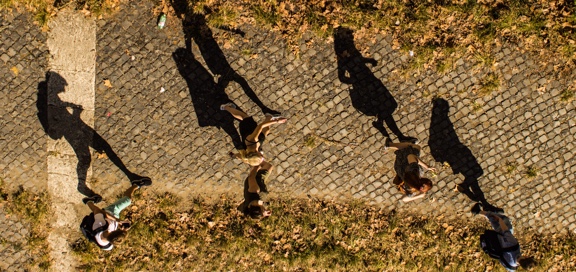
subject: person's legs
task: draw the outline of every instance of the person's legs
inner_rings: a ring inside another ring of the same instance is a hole
[[[493,212],[487,211],[481,211],[478,213],[486,217],[489,221],[493,229],[497,232],[501,233],[505,231],[512,231],[511,225],[509,219],[507,220],[506,221],[507,217]]]
[[[137,185],[133,185],[125,191],[124,194],[125,197],[131,198],[131,197],[133,193],[136,189],[139,189],[139,186]]]
[[[121,211],[127,207],[131,204],[131,198],[134,191],[140,188],[138,185],[134,184],[124,192],[124,196],[112,204],[102,210],[106,211],[110,214],[119,219]]]
[[[222,109],[227,111],[235,118],[239,120],[243,120],[245,118],[249,117],[249,115],[242,111],[230,105],[231,103],[227,104],[226,104],[221,107]]]
[[[392,148],[393,151],[409,147],[409,146],[413,145],[413,144],[409,142],[405,142],[395,143],[390,142],[389,144],[388,142],[388,148]]]
[[[131,203],[131,198],[127,196],[126,197],[126,192],[124,196],[112,204],[108,206],[103,209],[104,211],[118,219],[120,218],[120,214],[122,210],[129,206]],[[130,192],[130,196],[131,194],[133,192]]]

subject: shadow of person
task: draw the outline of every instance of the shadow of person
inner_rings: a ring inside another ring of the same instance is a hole
[[[234,125],[234,118],[226,111],[220,110],[220,105],[231,102],[231,101],[223,89],[217,89],[212,77],[208,71],[194,57],[190,49],[183,48],[178,48],[172,55],[180,74],[185,80],[187,84],[198,121],[200,127],[212,126],[223,129],[231,138],[234,145],[237,149],[243,149],[243,144],[239,134]]]
[[[458,191],[469,197],[472,201],[481,202],[485,210],[497,212],[503,212],[503,210],[488,203],[479,185],[478,180],[483,174],[483,170],[472,153],[470,149],[460,142],[453,125],[448,116],[449,112],[449,105],[447,101],[441,98],[437,98],[433,100],[433,106],[430,127],[430,136],[428,144],[432,155],[436,162],[449,164],[454,174],[462,174],[465,180],[457,186]]]
[[[233,69],[227,60],[224,54],[216,41],[210,28],[207,24],[204,15],[192,12],[188,9],[187,2],[182,0],[176,0],[171,3],[177,15],[182,21],[183,28],[185,39],[186,48],[191,50],[191,43],[192,39],[196,43],[205,62],[213,76],[217,78],[216,88],[223,92],[232,80],[239,84],[247,96],[260,108],[263,113],[279,114],[279,112],[271,109],[265,105],[258,97],[246,80]],[[243,36],[243,32],[236,30],[231,31]]]
[[[39,83],[38,88],[36,107],[38,111],[37,116],[44,130],[50,138],[57,140],[63,138],[71,145],[77,157],[78,161],[76,169],[78,178],[78,191],[87,196],[92,196],[96,195],[86,184],[87,172],[91,162],[91,154],[89,148],[90,146],[99,153],[105,153],[112,163],[114,163],[131,181],[145,179],[149,178],[135,174],[128,169],[106,141],[92,128],[81,119],[80,115],[83,110],[82,106],[60,100],[59,94],[65,91],[67,84],[66,80],[60,75],[54,72],[47,72],[45,81]]]
[[[416,142],[416,138],[406,136],[399,129],[392,115],[396,109],[398,105],[392,95],[379,79],[375,77],[371,70],[366,64],[377,65],[377,61],[372,58],[367,58],[363,57],[355,45],[353,31],[347,28],[339,27],[334,32],[334,47],[337,60],[338,78],[343,83],[353,85],[349,90],[352,105],[359,111],[368,116],[376,116],[377,120],[373,124],[384,136],[389,138],[390,136],[384,126],[384,122],[392,132],[397,136],[399,141],[404,142],[408,141],[412,142]]]

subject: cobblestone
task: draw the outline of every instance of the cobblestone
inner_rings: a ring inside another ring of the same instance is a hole
[[[385,88],[384,92],[361,103],[373,103],[374,108],[393,109],[391,114],[402,133],[419,138],[425,150],[422,159],[442,171],[433,180],[435,187],[426,199],[401,204],[398,192],[392,184],[394,153],[384,151],[384,135],[371,123],[378,118],[362,106],[353,91],[360,86],[340,82],[334,44],[317,43],[304,47],[299,59],[289,53],[281,37],[249,25],[240,26],[245,36],[214,28],[205,41],[192,41],[192,48],[186,49],[181,23],[174,17],[163,30],[156,29],[151,4],[131,2],[114,16],[98,22],[95,129],[110,145],[131,171],[154,178],[154,191],[168,190],[186,198],[195,194],[213,195],[228,192],[240,198],[247,167],[229,159],[227,153],[235,148],[234,120],[214,107],[203,105],[203,91],[232,100],[257,120],[263,119],[261,104],[289,117],[288,123],[275,127],[264,145],[265,154],[277,168],[268,183],[273,195],[312,196],[343,200],[359,198],[387,209],[411,210],[423,213],[445,213],[449,217],[466,215],[473,202],[453,189],[466,178],[474,178],[489,202],[503,209],[514,220],[516,228],[543,231],[576,231],[574,191],[569,180],[573,180],[576,168],[573,143],[576,132],[575,102],[562,102],[559,97],[576,76],[574,71],[562,76],[557,75],[551,67],[562,67],[562,62],[542,67],[537,57],[523,52],[515,44],[504,44],[494,52],[498,64],[495,73],[500,76],[501,89],[480,97],[473,90],[489,71],[467,58],[460,58],[446,75],[430,70],[404,77],[393,72],[406,66],[409,58],[404,52],[393,50],[384,37],[376,37],[377,44],[355,39],[356,47],[367,47],[378,65],[359,64],[353,69],[362,69],[361,80],[372,81],[366,88]],[[2,177],[9,186],[22,185],[42,189],[46,178],[46,159],[45,134],[36,116],[36,95],[38,83],[44,80],[47,58],[44,33],[30,24],[30,16],[17,15],[0,19],[1,30],[0,79],[3,91],[0,130],[9,137],[0,141]],[[92,188],[110,201],[129,184],[124,174],[107,159],[94,154]],[[220,92],[216,83],[227,75],[218,70],[223,67],[237,76]],[[443,97],[447,103],[443,116],[434,111],[433,97]],[[531,166],[539,170],[537,177],[529,178],[526,173]],[[434,152],[439,148],[455,158],[448,160]],[[509,171],[506,164],[516,163],[516,169]],[[392,100],[393,107],[377,103]],[[24,35],[14,31],[25,25]],[[201,48],[203,42],[210,44],[210,49]],[[255,95],[245,92],[248,85]],[[254,56],[245,54],[243,50],[254,52]]]
[[[13,12],[9,14],[3,14],[0,18],[0,52],[6,52],[0,56],[0,113],[0,149],[2,153],[0,157],[0,178],[8,190],[14,190],[20,186],[28,190],[39,192],[46,189],[47,168],[46,163],[47,156],[45,134],[37,116],[37,101],[38,85],[43,80],[47,65],[48,55],[46,43],[46,34],[33,24],[31,15]],[[23,247],[26,243],[28,231],[15,217],[7,217],[4,210],[0,206],[0,216],[2,220],[1,237],[8,242],[0,247],[0,271],[22,271],[27,269],[26,264],[32,259]]]

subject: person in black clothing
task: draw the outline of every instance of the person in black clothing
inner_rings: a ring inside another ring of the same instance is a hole
[[[471,212],[475,215],[479,214],[484,216],[490,223],[493,229],[494,230],[487,230],[484,234],[480,236],[480,244],[483,250],[491,257],[498,260],[507,271],[514,271],[520,266],[524,268],[529,268],[535,264],[533,259],[528,257],[522,257],[519,243],[513,234],[513,228],[509,218],[501,213],[482,210],[483,206],[479,203],[477,203],[472,207]]]
[[[237,208],[244,214],[254,219],[262,219],[270,216],[272,212],[267,208],[265,204],[261,199],[260,194],[261,192],[268,193],[265,182],[272,169],[272,165],[266,161],[261,164],[252,168],[249,175],[246,179],[244,185],[244,202]]]
[[[385,144],[386,149],[394,150],[396,155],[396,159],[394,164],[394,168],[397,174],[393,182],[402,193],[407,196],[402,200],[406,202],[422,197],[431,189],[433,185],[430,179],[423,177],[423,170],[428,170],[436,173],[436,169],[430,166],[420,159],[421,147],[415,144],[403,142],[404,143],[393,143],[387,138]]]
[[[265,120],[258,125],[251,115],[250,116],[236,107],[233,103],[228,103],[220,106],[220,110],[229,112],[235,119],[240,120],[239,128],[241,137],[245,148],[240,150],[236,154],[232,152],[230,154],[231,157],[235,157],[252,166],[257,166],[262,164],[265,159],[261,149],[261,146],[269,132],[271,124],[278,124],[285,123],[287,119],[278,115],[266,114]]]

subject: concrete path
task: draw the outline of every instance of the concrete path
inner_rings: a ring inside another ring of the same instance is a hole
[[[77,231],[81,219],[78,215],[87,212],[79,200],[83,197],[78,191],[79,183],[85,183],[92,175],[87,151],[88,160],[80,161],[77,157],[78,153],[77,146],[86,145],[86,151],[93,136],[90,130],[84,131],[80,130],[72,131],[71,123],[83,123],[90,127],[94,127],[95,67],[96,25],[93,19],[87,18],[76,12],[62,12],[50,21],[50,30],[47,42],[50,52],[49,71],[47,88],[48,116],[48,125],[53,134],[59,134],[60,138],[50,137],[47,143],[48,156],[47,160],[48,174],[47,187],[51,197],[55,217],[52,221],[52,231],[48,239],[53,252],[51,258],[53,262],[52,271],[75,271],[75,262],[70,250],[70,245],[77,236],[70,233]]]

